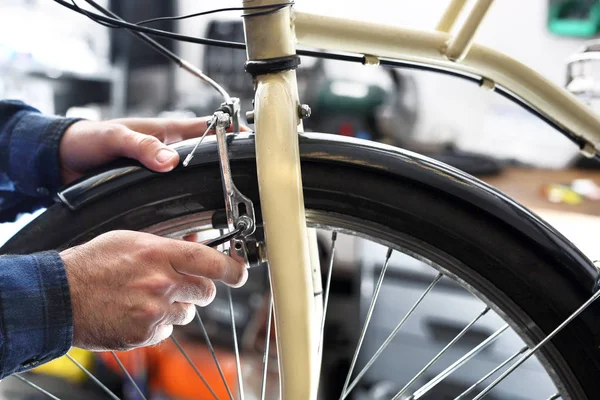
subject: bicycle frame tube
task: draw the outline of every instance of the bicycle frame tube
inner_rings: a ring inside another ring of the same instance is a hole
[[[319,261],[317,257],[311,257],[310,247],[316,248],[316,236],[310,235],[313,246],[309,246],[309,236],[306,226],[299,157],[298,130],[303,128],[298,113],[299,100],[295,69],[255,75],[255,102],[254,113],[256,136],[256,159],[260,198],[274,302],[274,311],[282,398],[289,400],[316,400],[319,365],[316,331],[320,328],[314,316],[321,314],[315,305],[311,261]],[[278,12],[265,15],[245,17],[245,29],[248,57],[250,61],[275,59],[295,55],[296,51],[291,22],[290,7],[286,7]],[[244,0],[244,6],[256,6],[278,3],[280,0]]]
[[[450,32],[453,26],[466,3],[468,0],[451,0],[451,1],[437,25],[435,30],[446,32]]]
[[[482,77],[482,86],[494,89],[498,84],[530,108],[564,132],[572,134],[577,138],[584,154],[591,157],[600,150],[600,118],[587,106],[566,90],[554,84],[523,64],[499,52],[477,44],[471,44],[474,34],[490,4],[491,0],[478,0],[464,24],[457,29],[457,35],[453,37],[448,31],[454,24],[464,1],[454,0],[438,25],[439,31],[423,31],[316,15],[300,12],[294,14],[296,37],[300,45],[332,51],[342,51],[368,55],[370,60],[377,57],[390,58],[447,69],[451,69]]]

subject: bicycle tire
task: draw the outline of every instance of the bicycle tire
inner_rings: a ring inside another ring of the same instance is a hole
[[[302,154],[302,171],[306,208],[344,215],[379,224],[394,232],[410,236],[439,249],[466,267],[461,278],[485,296],[493,290],[502,294],[505,304],[503,310],[526,336],[531,343],[537,343],[563,321],[591,295],[589,284],[575,274],[567,274],[561,261],[486,210],[466,203],[452,193],[408,179],[400,179],[392,174],[340,159],[319,161],[313,156]],[[213,161],[186,168],[180,168],[165,176],[155,174],[149,179],[122,187],[109,196],[88,203],[74,211],[62,203],[55,204],[5,244],[1,253],[27,253],[50,249],[61,249],[87,240],[101,233],[116,229],[142,230],[154,224],[193,213],[224,208],[219,165]],[[560,333],[542,353],[572,399],[600,399],[600,365],[597,335],[598,307],[592,307]],[[254,159],[232,157],[231,164],[234,180],[239,189],[254,201],[256,209],[260,211]],[[248,140],[232,147],[246,146],[245,152],[252,152],[253,140]],[[440,175],[433,168],[431,174]],[[521,310],[522,316],[513,310]]]

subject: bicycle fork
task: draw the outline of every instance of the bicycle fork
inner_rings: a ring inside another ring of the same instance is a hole
[[[316,250],[316,236],[311,233],[312,247],[309,243],[309,234],[306,223],[299,155],[298,132],[302,127],[295,69],[300,62],[296,54],[291,22],[290,6],[274,13],[246,17],[244,21],[248,56],[246,70],[255,77],[255,103],[254,116],[256,135],[256,155],[259,190],[274,304],[274,309],[282,398],[286,400],[316,400],[320,360],[318,348],[322,309],[314,299],[316,286],[320,286],[320,267],[311,265],[311,258],[318,263],[318,256],[311,257],[311,247]],[[280,0],[244,0],[244,6],[252,6],[273,4]]]

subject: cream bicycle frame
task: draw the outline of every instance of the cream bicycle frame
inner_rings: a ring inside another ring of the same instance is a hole
[[[366,62],[377,65],[379,58],[391,58],[430,66],[440,69],[450,69],[481,77],[481,84],[487,91],[501,86],[534,111],[560,129],[578,139],[583,153],[593,157],[600,149],[600,119],[585,105],[564,89],[552,83],[528,67],[501,53],[473,43],[473,38],[493,0],[476,0],[469,10],[464,10],[467,0],[452,0],[434,30],[422,31],[322,16],[293,11],[289,7],[275,13],[245,19],[246,39],[249,60],[262,60],[294,55],[296,42],[307,47],[333,51],[343,51],[364,55]],[[297,134],[303,128],[298,115],[298,93],[295,70],[256,76],[255,113],[257,170],[273,292],[282,395],[285,400],[316,399],[320,359],[318,348],[321,311],[314,300],[315,286],[320,286],[320,270],[311,264],[311,249],[314,245],[314,235],[309,235],[306,227]],[[244,0],[245,7],[279,3],[281,0]],[[467,13],[463,23],[451,33],[462,11]]]

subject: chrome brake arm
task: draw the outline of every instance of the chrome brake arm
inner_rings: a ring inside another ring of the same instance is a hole
[[[260,246],[253,237],[256,227],[255,213],[253,203],[250,199],[242,194],[235,185],[232,178],[229,160],[227,142],[226,131],[232,121],[232,116],[222,111],[217,111],[213,116],[211,123],[215,125],[219,158],[223,187],[225,198],[225,207],[228,227],[230,232],[241,227],[243,230],[241,235],[231,240],[229,251],[231,256],[245,262],[247,266],[258,265],[261,261],[261,253]],[[239,102],[237,105],[237,113],[235,103],[229,109],[233,110],[233,117],[234,125],[236,125],[236,120],[239,116]],[[239,119],[237,124],[239,128]]]

